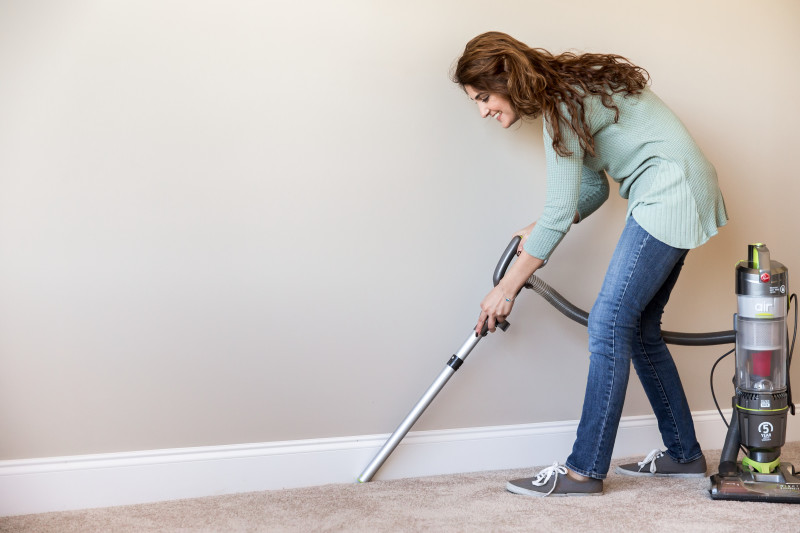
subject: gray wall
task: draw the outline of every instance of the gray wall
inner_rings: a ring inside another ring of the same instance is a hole
[[[501,29],[536,47],[620,53],[650,70],[654,89],[683,118],[718,169],[732,221],[718,237],[691,254],[664,321],[666,329],[698,331],[730,328],[735,307],[732,269],[751,241],[764,241],[792,272],[800,267],[795,211],[799,192],[796,166],[800,40],[800,3],[787,1],[566,2],[370,1],[5,1],[0,6],[0,457],[8,459],[371,434],[390,431],[470,332],[496,260],[512,233],[537,218],[543,205],[544,163],[539,120],[506,130],[479,118],[475,107],[447,77],[466,40],[487,29]],[[588,361],[585,332],[529,292],[516,305],[510,332],[486,338],[416,428],[435,429],[578,419]],[[614,190],[611,201],[568,235],[541,276],[583,307],[590,307],[624,219],[625,206]],[[722,348],[674,349],[693,410],[713,409],[707,373]],[[624,415],[651,413],[640,387],[633,378]],[[718,371],[717,389],[727,407],[733,363],[725,362]]]

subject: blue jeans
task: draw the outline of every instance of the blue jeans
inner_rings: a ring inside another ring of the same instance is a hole
[[[624,401],[632,361],[658,421],[658,426],[669,456],[680,464],[692,461],[703,455],[695,434],[691,414],[675,364],[661,335],[661,319],[663,311],[678,277],[688,250],[674,248],[656,239],[639,226],[631,215],[628,220],[615,250],[599,295],[590,313],[588,326],[590,359],[589,373],[582,413],[573,450],[566,463],[567,467],[582,475],[599,479],[605,478],[608,471]]]

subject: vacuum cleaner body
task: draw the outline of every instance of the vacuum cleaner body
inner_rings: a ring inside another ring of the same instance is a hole
[[[762,244],[753,244],[748,247],[748,259],[738,263],[736,267],[736,290],[739,309],[735,317],[736,341],[735,395],[732,400],[733,411],[720,461],[719,472],[711,477],[711,497],[715,499],[800,503],[800,478],[796,477],[793,465],[779,461],[781,448],[785,443],[787,414],[794,407],[790,405],[788,343],[786,320],[788,305],[788,271],[781,263],[771,260],[767,247]],[[745,452],[741,462],[737,462],[740,449]]]

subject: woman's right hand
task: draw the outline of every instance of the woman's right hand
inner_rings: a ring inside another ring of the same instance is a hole
[[[521,240],[518,246],[517,251],[517,255],[519,256],[523,250],[524,245],[528,238],[533,228],[537,224],[534,222],[522,229],[515,232],[513,236],[520,236]]]

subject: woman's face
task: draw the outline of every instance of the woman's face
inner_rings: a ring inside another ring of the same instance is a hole
[[[477,103],[480,115],[484,118],[490,117],[498,120],[503,128],[507,128],[516,122],[519,118],[516,113],[512,108],[510,101],[505,97],[496,93],[492,93],[485,91],[478,91],[470,85],[465,85],[464,88],[469,98]]]

